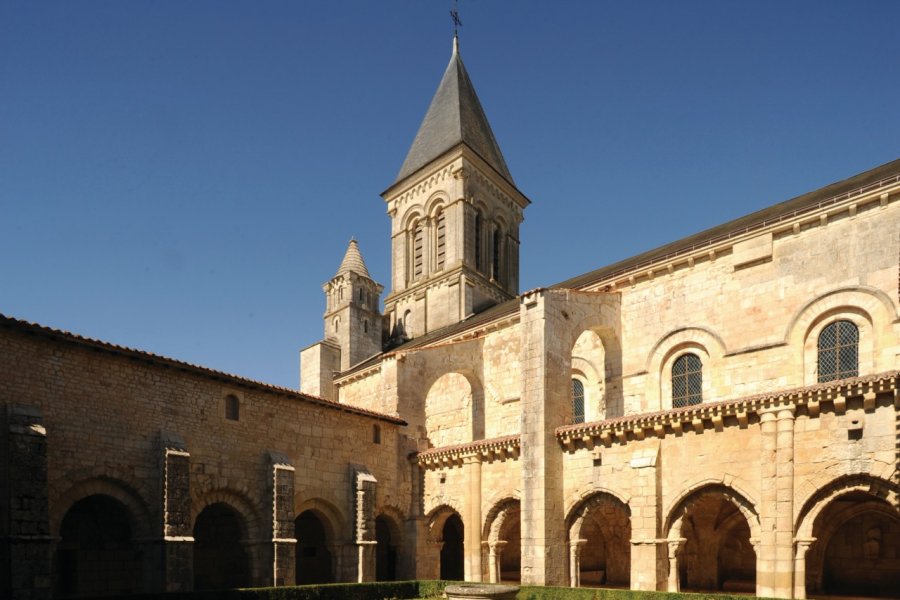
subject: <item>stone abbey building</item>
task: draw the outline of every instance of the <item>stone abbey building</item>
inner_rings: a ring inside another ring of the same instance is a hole
[[[135,592],[405,578],[443,578],[571,586],[599,585],[649,590],[730,590],[784,598],[900,595],[900,422],[900,160],[551,287],[519,293],[519,226],[530,201],[515,185],[456,48],[396,181],[383,193],[391,223],[392,273],[389,292],[371,278],[354,241],[325,288],[324,340],[302,351],[300,392],[5,317],[0,319],[0,541],[0,597],[40,599]]]

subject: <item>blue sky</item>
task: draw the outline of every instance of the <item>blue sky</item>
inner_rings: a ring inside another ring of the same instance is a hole
[[[0,11],[0,313],[289,387],[298,386],[298,350],[322,337],[323,284],[335,273],[351,235],[357,237],[373,277],[389,285],[389,222],[379,193],[393,182],[450,56],[449,0],[325,2],[129,1],[30,2],[6,0]],[[553,283],[666,243],[900,157],[900,55],[896,42],[900,3],[893,1],[841,2],[513,2],[460,0],[462,55],[516,183],[532,201],[522,228],[521,289]]]

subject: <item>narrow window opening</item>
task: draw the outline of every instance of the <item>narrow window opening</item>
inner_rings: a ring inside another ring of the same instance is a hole
[[[240,403],[238,398],[232,394],[225,397],[225,417],[229,420],[238,421],[240,416]]]
[[[381,442],[381,430],[379,425],[375,424],[374,426],[373,424],[373,443],[378,444],[382,443]]]
[[[482,217],[480,213],[476,211],[474,223],[474,234],[475,266],[478,271],[484,271],[484,260],[482,246],[482,234],[483,226]]]
[[[572,378],[572,423],[585,423],[585,392],[583,382],[578,379]]]
[[[501,282],[501,268],[502,246],[502,231],[498,228],[494,230],[492,248],[492,278],[496,281]]]
[[[436,236],[436,270],[441,270],[445,267],[446,251],[446,231],[445,216],[443,212],[441,212],[437,215]]]
[[[368,333],[368,320],[364,320],[364,333]]]
[[[414,231],[413,244],[413,275],[414,279],[420,278],[424,272],[424,228],[421,222],[416,224]]]

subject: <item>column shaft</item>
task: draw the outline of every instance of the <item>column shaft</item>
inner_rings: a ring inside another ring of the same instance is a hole
[[[482,581],[482,550],[481,527],[481,460],[479,455],[471,455],[464,458],[464,466],[468,483],[468,493],[464,540],[465,568],[465,581]]]

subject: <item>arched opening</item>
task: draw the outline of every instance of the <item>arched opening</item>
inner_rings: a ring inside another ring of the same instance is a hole
[[[251,586],[250,561],[244,543],[246,524],[243,517],[228,504],[219,502],[208,505],[197,517],[193,530],[194,542],[194,590],[226,589]]]
[[[569,423],[579,423],[607,418],[606,395],[606,355],[603,343],[597,333],[588,329],[580,334],[574,344],[571,355],[571,389],[569,394],[571,402]]]
[[[454,513],[445,520],[442,530],[442,538],[443,542],[440,553],[440,580],[464,580],[464,525],[458,514]]]
[[[376,543],[376,581],[393,581],[397,579],[397,556],[398,558],[397,545],[399,540],[391,533],[395,526],[386,516],[378,516],[375,521]]]
[[[885,501],[860,491],[855,491],[837,498],[827,505],[815,521],[812,534],[816,540],[807,556],[807,592],[836,596],[844,595],[895,598],[900,587],[900,512]]]
[[[724,591],[753,593],[756,589],[756,554],[751,542],[750,526],[747,519],[735,503],[718,490],[705,490],[698,493],[685,504],[681,523],[680,536],[686,540],[678,556],[680,591]]]
[[[598,586],[629,588],[630,584],[630,567],[631,535],[630,512],[628,506],[610,494],[602,493],[593,496],[582,503],[574,514],[576,515],[570,530],[570,542],[575,540],[578,545],[578,569],[580,585],[585,587]]]
[[[135,543],[127,509],[120,501],[103,494],[95,494],[75,502],[65,515],[61,524],[60,539],[56,552],[55,569],[56,597],[116,595],[142,592],[144,554]]]
[[[496,568],[498,572],[496,578],[498,582],[521,582],[521,513],[519,500],[511,500],[504,503],[491,526],[488,536],[489,544],[495,544],[494,551],[497,556]],[[495,567],[489,564],[489,568]]]
[[[295,521],[295,536],[297,540],[296,553],[296,581],[298,585],[307,584],[330,583],[335,581],[332,563],[332,554],[329,548],[330,543],[325,523],[315,511],[307,510],[299,515]]]

